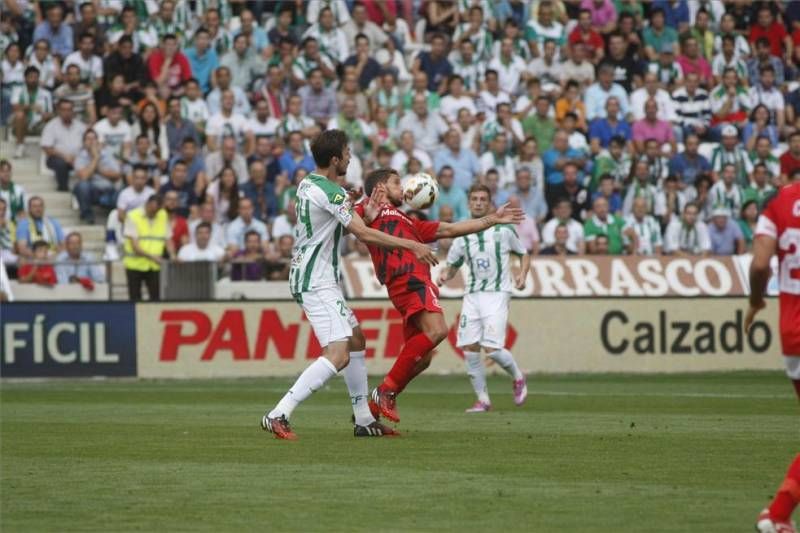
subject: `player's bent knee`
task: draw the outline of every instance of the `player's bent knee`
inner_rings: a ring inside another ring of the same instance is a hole
[[[351,336],[349,341],[348,348],[350,352],[356,352],[365,350],[366,346],[366,342],[363,333],[360,328],[355,328],[353,331],[353,335]]]
[[[462,351],[467,352],[479,352],[480,348],[479,344],[475,343],[477,344],[472,344],[460,347]]]

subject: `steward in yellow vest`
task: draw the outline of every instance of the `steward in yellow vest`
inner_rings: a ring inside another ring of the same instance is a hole
[[[171,231],[167,212],[161,206],[161,197],[157,195],[152,195],[143,206],[126,213],[124,232],[124,250],[125,256],[123,261],[126,271],[130,299],[135,301],[142,300],[141,286],[143,281],[147,286],[151,301],[160,299],[160,285],[159,281],[161,265],[166,250],[170,259],[175,258],[175,250],[170,238]]]

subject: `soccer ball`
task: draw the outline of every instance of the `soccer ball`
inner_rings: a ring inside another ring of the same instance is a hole
[[[418,210],[423,210],[429,208],[436,201],[438,194],[438,185],[435,179],[426,173],[419,173],[412,176],[408,179],[403,187],[403,198],[405,203],[413,209]]]

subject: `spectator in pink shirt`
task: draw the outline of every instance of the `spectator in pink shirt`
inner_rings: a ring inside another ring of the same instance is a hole
[[[712,70],[708,61],[702,56],[697,39],[692,36],[684,38],[682,45],[682,53],[676,60],[682,70],[684,78],[691,73],[697,73],[703,86],[708,87],[712,87]]]
[[[524,221],[515,227],[521,242],[527,251],[533,255],[537,255],[539,251],[541,239],[534,217],[527,216]],[[521,207],[521,203],[519,197],[513,195],[509,197],[508,202],[510,207]]]
[[[590,11],[592,16],[592,24],[597,31],[604,34],[609,33],[616,28],[617,14],[616,9],[612,0],[581,0],[580,9]]]
[[[645,142],[650,139],[654,139],[660,144],[669,144],[671,148],[671,153],[675,153],[676,147],[674,135],[671,124],[667,121],[658,119],[658,106],[654,98],[649,98],[645,104],[645,118],[633,123],[632,132],[632,136],[635,148],[639,154],[643,154],[645,150]]]

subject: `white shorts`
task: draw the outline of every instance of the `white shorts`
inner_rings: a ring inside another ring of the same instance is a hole
[[[500,349],[505,347],[510,294],[506,292],[477,292],[464,295],[457,337],[457,346],[461,347],[477,343],[484,347]]]
[[[358,322],[353,312],[349,308],[339,287],[331,287],[303,293],[301,305],[322,348],[334,342],[345,340],[353,335],[353,328],[358,327]]]
[[[786,373],[789,378],[796,381],[800,381],[800,356],[784,356],[784,360],[786,369]]]

